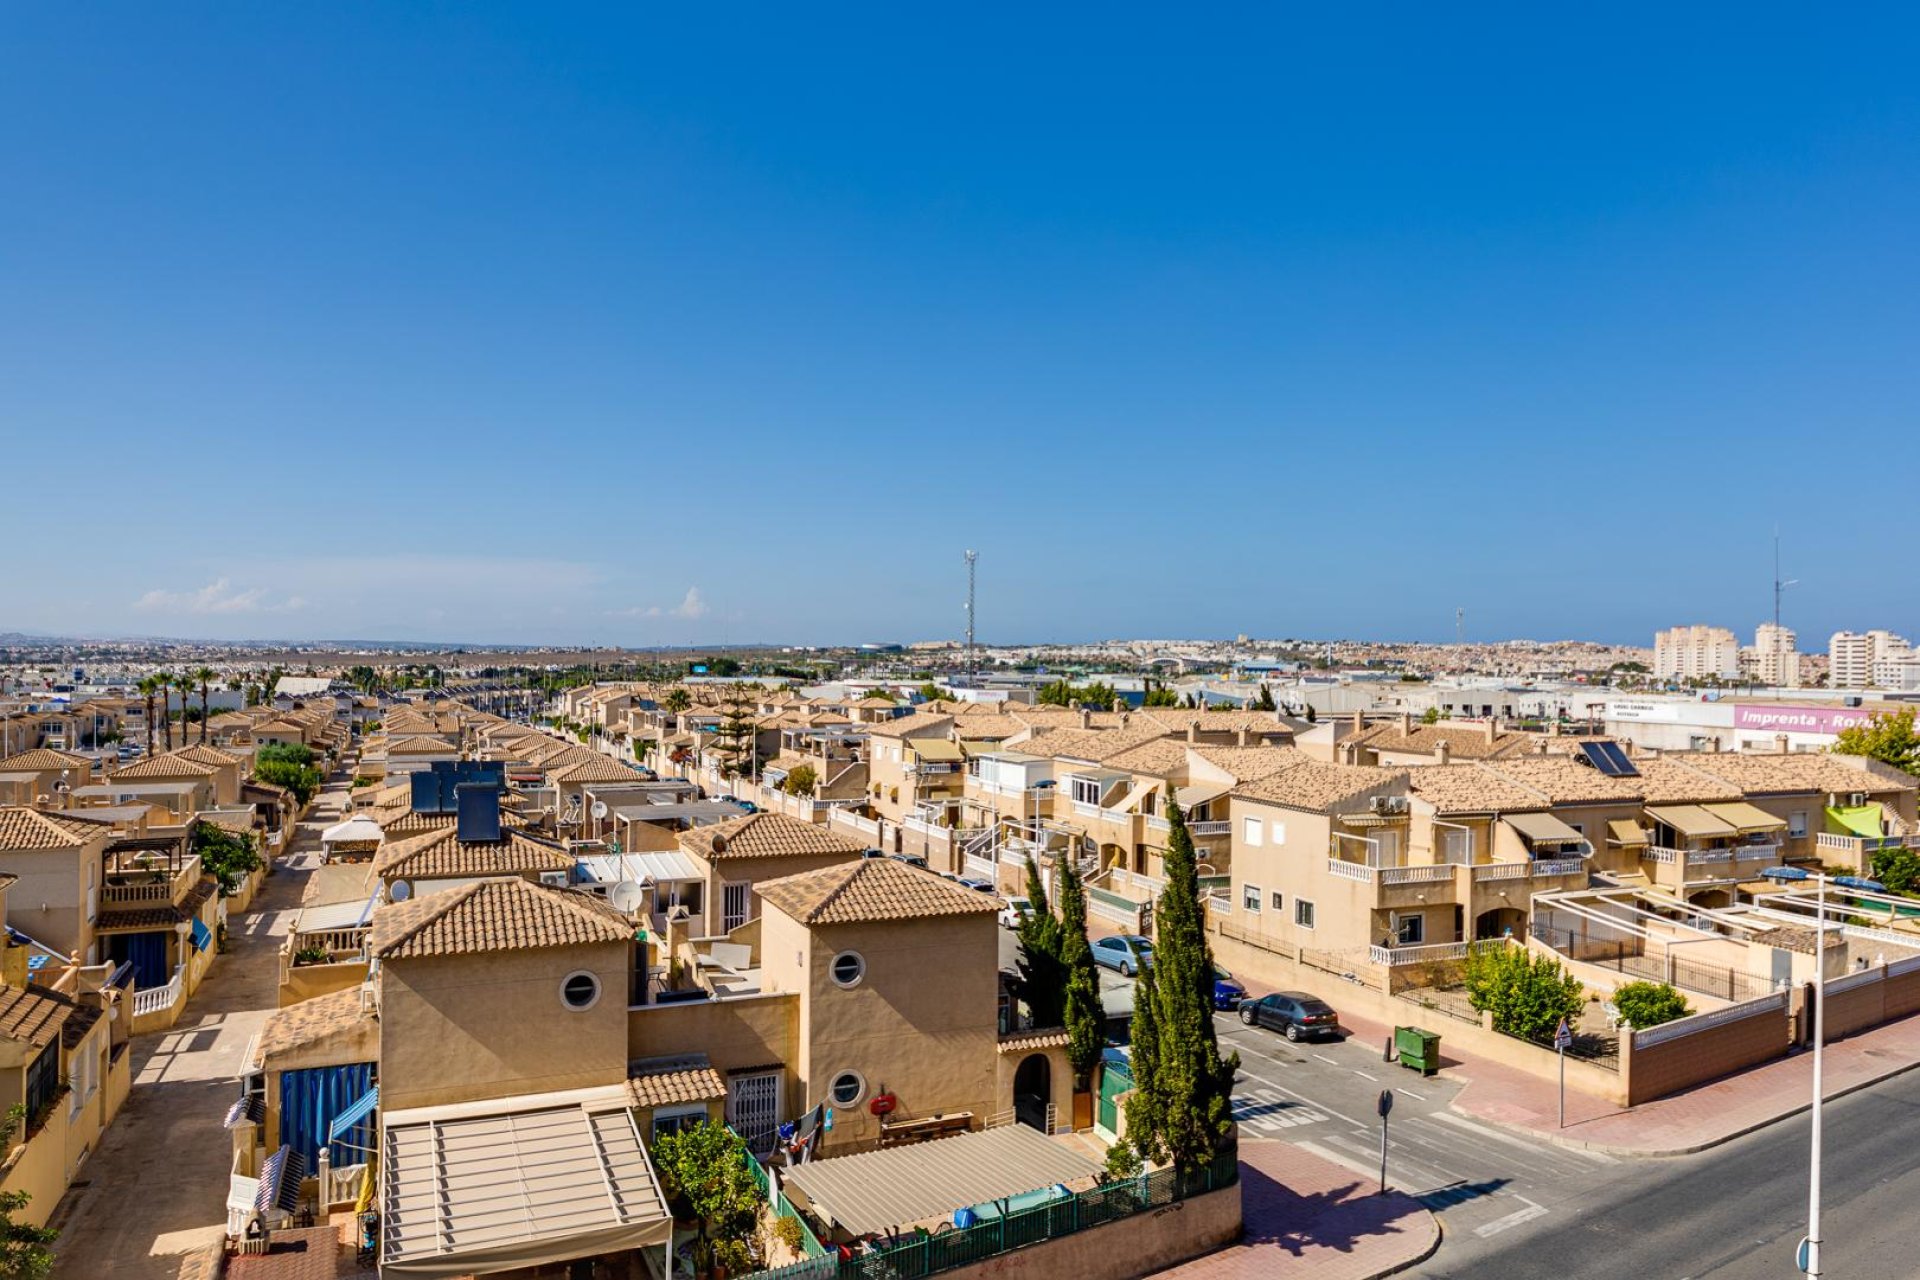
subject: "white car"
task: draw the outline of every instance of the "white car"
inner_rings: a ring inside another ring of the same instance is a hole
[[[998,912],[998,919],[1001,926],[1011,929],[1017,929],[1032,914],[1031,903],[1024,897],[1013,897],[1008,899]]]

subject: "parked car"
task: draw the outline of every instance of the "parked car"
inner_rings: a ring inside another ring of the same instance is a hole
[[[1247,997],[1246,989],[1226,970],[1217,966],[1214,970],[1214,986],[1213,993],[1214,1007],[1218,1010],[1230,1011],[1240,1007]]]
[[[1094,941],[1091,947],[1096,964],[1116,970],[1124,976],[1132,976],[1140,970],[1151,966],[1153,960],[1151,940],[1139,935],[1112,935]]]
[[[1239,1014],[1242,1022],[1250,1026],[1261,1026],[1282,1032],[1289,1041],[1338,1035],[1340,1029],[1336,1012],[1321,999],[1301,992],[1280,992],[1245,1001],[1240,1005]]]
[[[897,853],[888,856],[895,860],[924,869],[928,867],[927,859],[923,856],[915,854]]]
[[[1006,900],[998,914],[998,919],[1001,926],[1011,929],[1017,929],[1031,913],[1031,903],[1026,897],[1013,897]]]
[[[993,882],[987,879],[978,877],[955,877],[955,882],[965,887],[983,893],[995,893],[995,886]]]

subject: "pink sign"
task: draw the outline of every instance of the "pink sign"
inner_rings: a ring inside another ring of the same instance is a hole
[[[1736,704],[1734,728],[1780,732],[1837,735],[1841,730],[1869,722],[1875,712],[1861,708],[1832,708],[1771,704]]]

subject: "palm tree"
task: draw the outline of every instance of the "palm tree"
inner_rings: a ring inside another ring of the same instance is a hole
[[[154,713],[155,697],[161,686],[161,682],[158,676],[150,675],[140,679],[136,686],[139,692],[143,696],[145,708],[146,741],[145,746],[147,755],[152,756],[154,743]]]
[[[203,665],[193,670],[191,674],[192,679],[198,683],[202,713],[200,728],[200,741],[203,746],[208,742],[209,694],[211,682],[217,678],[217,672]]]
[[[172,673],[160,672],[153,677],[160,695],[160,703],[165,749],[170,752],[173,748],[171,715],[169,708],[171,695],[175,685],[175,678]]]
[[[191,671],[184,671],[173,677],[174,687],[180,691],[182,705],[180,742],[183,748],[188,745],[188,732],[187,711],[188,701],[196,687],[195,677]]]

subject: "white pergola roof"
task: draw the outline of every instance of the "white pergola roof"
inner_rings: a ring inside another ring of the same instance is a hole
[[[313,933],[362,927],[367,925],[378,899],[377,894],[364,900],[353,900],[308,906],[300,909],[290,932],[297,933]]]
[[[358,815],[328,828],[322,832],[321,838],[324,843],[359,841],[379,841],[384,837],[383,829],[372,818],[365,815]]]
[[[579,859],[582,865],[596,881],[607,883],[629,882],[644,883],[704,880],[704,872],[687,854],[677,850],[663,851],[589,855]]]
[[[381,1176],[383,1274],[446,1277],[535,1266],[666,1243],[672,1224],[659,1186],[634,1121],[624,1086],[610,1087],[389,1113],[383,1120]]]

